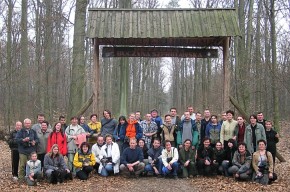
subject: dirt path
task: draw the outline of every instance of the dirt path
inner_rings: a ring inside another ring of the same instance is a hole
[[[178,180],[149,177],[136,179],[125,179],[120,176],[104,178],[97,175],[95,175],[87,181],[81,181],[77,179],[58,185],[51,185],[43,181],[40,186],[29,187],[25,184],[19,185],[18,183],[14,183],[11,179],[10,151],[7,144],[3,141],[0,141],[0,191],[52,191],[120,191],[151,192],[178,191],[202,191],[206,190],[207,192],[214,191],[268,191],[290,191],[290,152],[289,148],[290,144],[290,123],[283,123],[283,128],[280,134],[281,138],[278,147],[279,151],[287,161],[286,163],[277,162],[275,169],[279,179],[273,184],[269,186],[263,186],[250,182],[238,182],[231,178],[227,178],[220,176],[212,178],[207,178],[201,177],[190,179],[176,179]]]

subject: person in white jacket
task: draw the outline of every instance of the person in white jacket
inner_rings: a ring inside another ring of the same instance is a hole
[[[164,176],[168,175],[172,175],[175,179],[179,178],[177,177],[178,165],[178,160],[179,156],[177,148],[173,147],[171,147],[171,144],[169,140],[166,140],[165,143],[165,149],[163,149],[162,154],[162,162],[163,164],[162,171],[164,175]]]
[[[120,152],[119,147],[117,143],[112,142],[112,135],[107,134],[105,137],[106,144],[102,146],[100,155],[99,157],[101,162],[98,171],[98,173],[105,177],[109,175],[110,172],[114,172],[112,173],[117,174],[119,173],[120,157]]]

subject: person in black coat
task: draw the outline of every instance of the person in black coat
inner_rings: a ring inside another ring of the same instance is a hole
[[[273,157],[273,162],[275,165],[276,149],[276,143],[280,142],[279,141],[279,136],[277,132],[273,129],[272,123],[271,121],[267,121],[265,122],[266,132],[265,130],[267,142],[267,146],[266,150],[270,152],[271,152],[271,153]]]
[[[11,156],[12,168],[12,172],[13,180],[18,180],[18,173],[19,161],[19,157],[18,144],[16,138],[17,133],[22,127],[22,123],[19,121],[17,121],[15,125],[15,129],[10,133],[10,138],[9,136],[8,143],[9,147],[11,150]]]
[[[210,139],[206,137],[203,140],[203,145],[197,149],[197,165],[198,173],[199,175],[210,176],[216,174],[215,171],[216,170],[214,162],[214,151],[212,147],[211,149],[210,143]]]
[[[228,146],[225,150],[225,156],[224,154],[225,160],[223,160],[222,165],[224,173],[224,174],[227,178],[229,176],[228,169],[228,168],[232,166],[232,161],[234,154],[237,149],[235,140],[231,139],[229,139],[228,142]]]

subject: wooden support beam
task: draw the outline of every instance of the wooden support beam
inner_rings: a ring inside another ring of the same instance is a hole
[[[230,105],[230,79],[229,62],[229,51],[230,37],[225,37],[223,44],[223,111],[225,111],[229,109]]]
[[[165,47],[103,47],[102,53],[102,57],[172,57],[193,58],[217,58],[218,56],[218,49],[205,49],[195,48]]]
[[[99,54],[99,45],[97,39],[94,39],[93,46],[94,44],[94,54],[93,58],[94,62],[94,71],[93,88],[93,113],[99,114],[97,115],[100,116],[100,81],[100,71]]]

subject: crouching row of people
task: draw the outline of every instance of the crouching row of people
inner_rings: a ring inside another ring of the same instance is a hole
[[[274,172],[274,166],[272,154],[268,151],[266,151],[266,140],[257,140],[258,150],[252,154],[247,150],[246,144],[242,142],[238,144],[237,149],[236,149],[234,140],[229,140],[227,148],[224,151],[222,148],[222,144],[219,142],[216,143],[216,146],[213,150],[210,146],[210,139],[205,138],[203,143],[203,147],[197,150],[202,151],[209,157],[209,162],[203,161],[198,157],[198,168],[202,163],[204,165],[203,169],[198,169],[199,173],[204,171],[204,175],[211,175],[220,174],[226,176],[226,177],[231,176],[239,180],[251,180],[261,184],[266,185],[277,179],[277,175]]]

